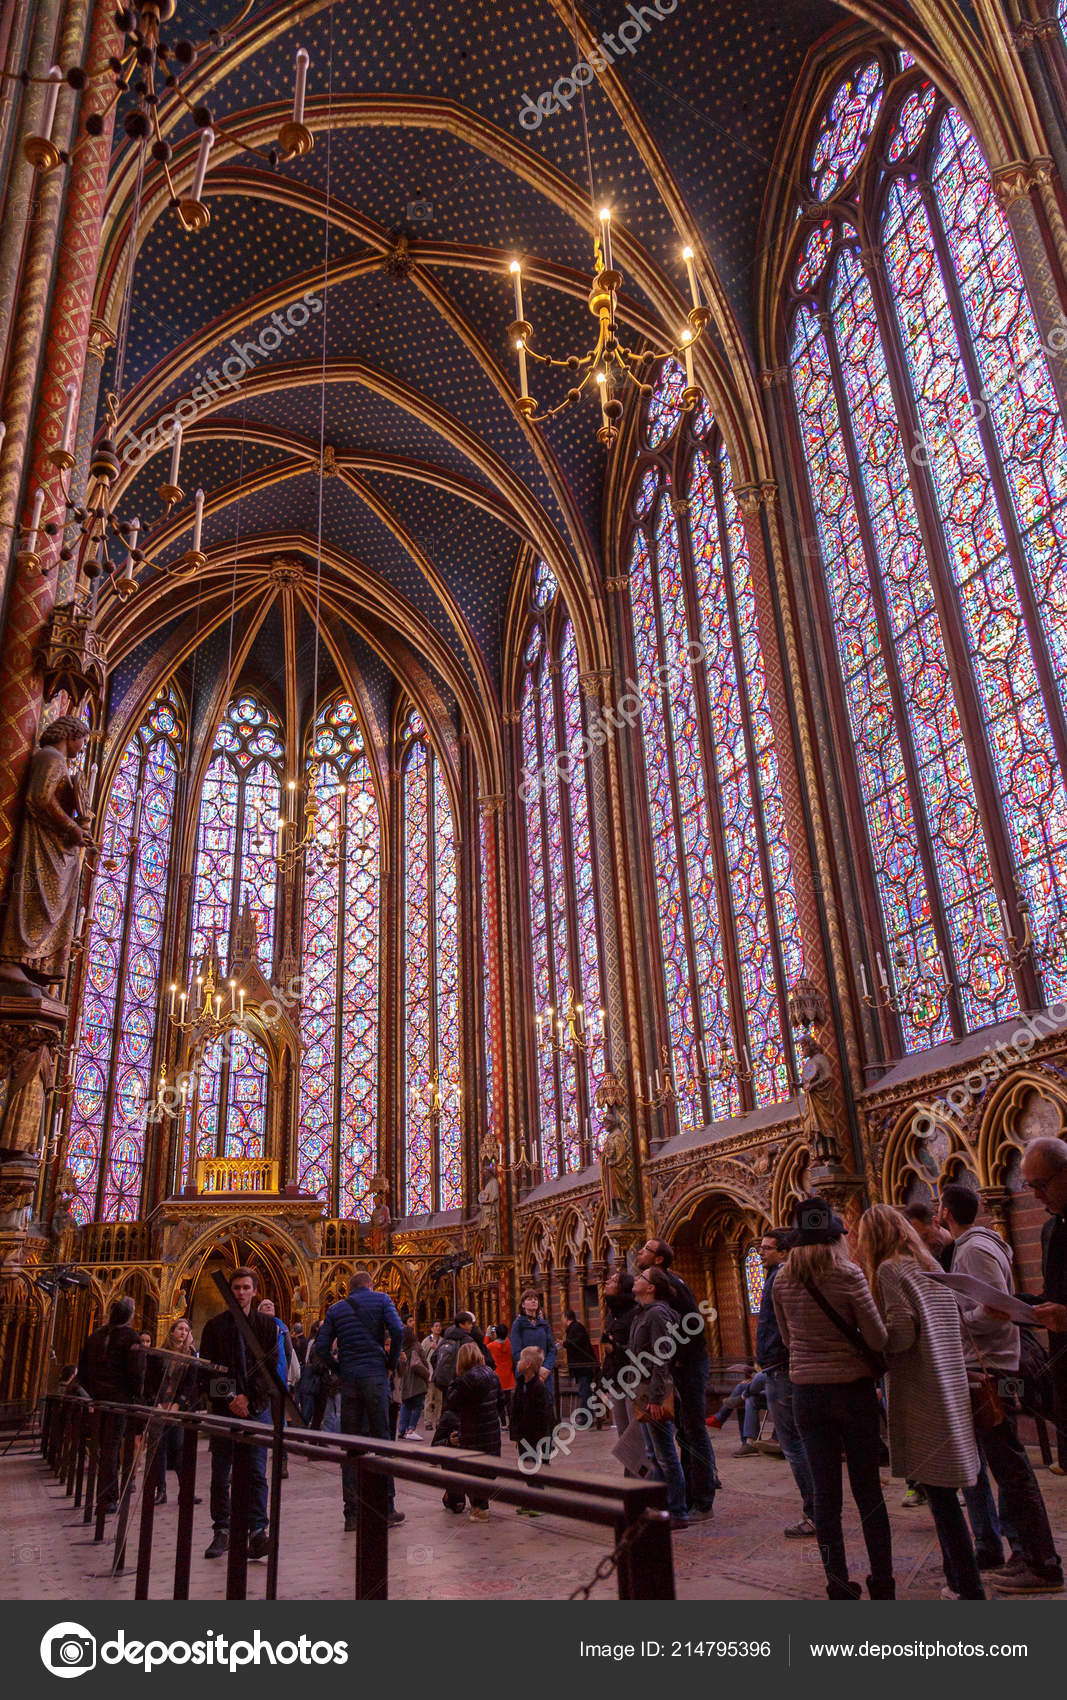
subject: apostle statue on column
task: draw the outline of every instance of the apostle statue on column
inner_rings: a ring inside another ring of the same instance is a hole
[[[78,906],[82,851],[94,842],[87,825],[88,809],[79,778],[72,773],[72,765],[81,752],[89,735],[86,724],[72,716],[60,716],[45,729],[32,759],[12,883],[0,941],[0,982],[51,987],[65,980]]]

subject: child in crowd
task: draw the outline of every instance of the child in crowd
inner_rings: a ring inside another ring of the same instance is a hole
[[[554,1425],[554,1410],[548,1383],[541,1379],[540,1371],[544,1361],[544,1354],[540,1347],[526,1347],[521,1351],[516,1366],[516,1382],[513,1394],[509,1434],[519,1447],[520,1460],[529,1459],[531,1451],[536,1454],[541,1464],[547,1464],[551,1456],[551,1437]],[[535,1510],[519,1507],[517,1515],[540,1516]]]
[[[446,1393],[446,1411],[456,1413],[459,1425],[459,1445],[464,1449],[500,1456],[501,1444],[498,1405],[501,1389],[497,1375],[485,1362],[481,1348],[472,1341],[461,1346],[456,1357],[455,1376]],[[469,1516],[472,1521],[489,1521],[489,1498],[472,1497]]]

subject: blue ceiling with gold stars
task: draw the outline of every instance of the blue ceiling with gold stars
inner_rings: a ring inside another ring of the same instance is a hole
[[[581,0],[574,16],[610,50],[617,83],[569,77],[588,49],[575,43],[570,0],[372,0],[280,0],[254,7],[227,36],[234,0],[179,0],[166,36],[193,40],[199,52],[181,87],[208,109],[217,132],[204,194],[211,224],[191,236],[159,195],[162,167],[147,157],[121,373],[109,352],[103,389],[120,387],[124,433],[141,434],[178,402],[196,396],[182,452],[183,503],[168,516],[157,491],[167,465],[162,448],[128,482],[122,509],[141,518],[147,551],[159,567],[173,566],[189,548],[192,491],[207,492],[203,545],[212,562],[293,554],[314,583],[320,554],[354,590],[345,612],[350,655],[366,674],[366,706],[386,735],[395,685],[359,610],[374,605],[374,632],[391,618],[456,716],[463,688],[498,706],[507,597],[524,544],[540,551],[551,536],[564,551],[600,566],[606,462],[593,401],[532,432],[517,415],[509,260],[542,269],[524,288],[536,344],[561,355],[590,346],[591,205],[609,202],[626,303],[648,325],[688,306],[681,246],[695,235],[721,288],[735,333],[751,345],[761,219],[776,145],[806,55],[848,17],[828,0],[675,0],[674,9]],[[121,320],[138,149],[118,128],[102,295],[115,327]],[[264,158],[291,103],[296,48],[310,54],[306,114],[315,148],[302,158]],[[185,104],[165,92],[157,110],[183,194],[198,130]],[[284,682],[282,621],[272,608],[248,655],[249,676]],[[215,631],[190,664],[205,690],[228,656]],[[301,614],[301,696],[314,698],[314,629]],[[571,378],[532,367],[534,394],[558,402]],[[203,590],[176,574],[160,581],[176,606]],[[339,682],[326,645],[318,645],[322,695]],[[414,270],[389,262],[397,237],[405,239]],[[132,682],[143,663],[134,649],[116,679]],[[677,228],[667,207],[674,196],[686,209],[687,230]],[[229,145],[234,131],[255,138],[259,153]],[[641,341],[632,316],[623,340]]]

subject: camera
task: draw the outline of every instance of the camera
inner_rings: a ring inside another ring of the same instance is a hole
[[[75,1676],[96,1667],[96,1638],[80,1624],[68,1622],[55,1625],[44,1637],[40,1646],[42,1661],[49,1670],[60,1676]]]
[[[214,1400],[230,1402],[236,1395],[237,1389],[235,1377],[229,1376],[215,1376],[210,1379],[208,1385],[209,1397]]]
[[[797,1219],[799,1228],[803,1231],[816,1231],[825,1229],[830,1226],[831,1213],[823,1200],[801,1203]]]
[[[433,217],[433,207],[431,202],[420,200],[407,203],[406,216],[408,221],[422,223],[432,222]]]
[[[1002,1399],[1010,1399],[1021,1400],[1025,1389],[1024,1380],[1020,1377],[1005,1376],[997,1379],[997,1391]]]

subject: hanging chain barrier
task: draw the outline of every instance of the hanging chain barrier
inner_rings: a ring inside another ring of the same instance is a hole
[[[642,1512],[626,1529],[612,1551],[599,1561],[589,1581],[578,1586],[568,1596],[569,1600],[589,1600],[597,1582],[607,1580],[614,1572],[621,1557],[642,1533],[648,1523],[659,1518],[660,1514],[646,1510]]]

